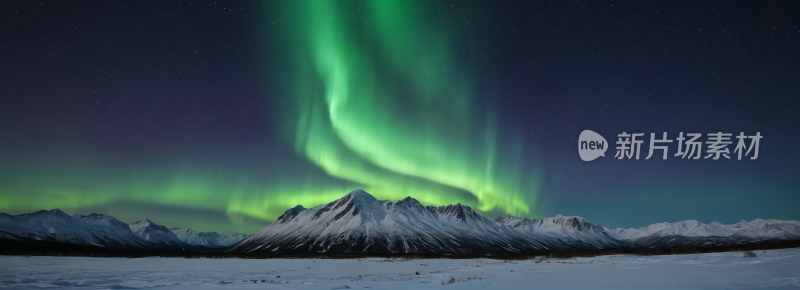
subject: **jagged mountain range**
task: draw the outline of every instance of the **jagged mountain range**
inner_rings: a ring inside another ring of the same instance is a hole
[[[109,216],[97,214],[69,216],[57,209],[13,216],[0,213],[0,238],[61,242],[129,251],[162,251],[178,253],[203,252],[220,252],[228,254],[263,255],[308,254],[386,254],[397,253],[451,255],[506,255],[563,250],[590,250],[632,248],[654,248],[680,246],[712,246],[800,240],[800,221],[757,220],[729,225],[718,223],[704,224],[694,220],[672,223],[660,223],[637,229],[609,228],[590,223],[586,219],[576,216],[568,217],[560,215],[539,219],[506,216],[485,218],[466,205],[426,206],[409,197],[396,202],[378,200],[362,190],[355,190],[337,200],[311,208],[297,206],[288,210],[275,221],[250,236],[235,234],[199,233],[193,230],[160,226],[147,219],[127,224]]]
[[[198,238],[193,238],[189,235],[178,235],[165,227],[154,223],[146,218],[129,224],[122,222],[111,216],[99,214],[82,215],[78,214],[70,216],[58,209],[47,211],[42,210],[34,213],[16,215],[0,214],[0,238],[16,240],[30,240],[67,243],[127,251],[153,251],[178,253],[199,252],[216,252],[241,240],[246,235],[242,234],[228,234],[223,238],[219,238],[217,233],[199,233],[192,231]],[[183,229],[174,229],[181,233],[188,232]]]
[[[287,211],[274,222],[226,250],[232,253],[267,254],[344,253],[362,254],[399,253],[471,255],[479,254],[490,255],[572,249],[596,249],[630,247],[634,245],[602,227],[590,224],[584,218],[558,216],[541,220],[511,217],[502,217],[494,219],[483,217],[468,206],[459,204],[437,207],[421,205],[418,201],[410,197],[396,202],[380,201],[362,190],[356,190],[333,202],[308,209],[298,206]]]
[[[660,247],[691,246],[717,246],[756,243],[770,241],[784,241],[800,239],[800,221],[793,220],[789,221],[755,219],[749,222],[744,220],[732,225],[727,225],[717,222],[706,224],[693,220],[670,223],[658,223],[640,228],[611,228],[607,230],[616,232],[619,236],[640,246],[653,248]]]
[[[238,233],[221,234],[214,232],[198,232],[190,229],[180,228],[171,228],[171,232],[175,234],[180,240],[193,246],[212,247],[227,247],[240,241],[246,237],[246,234]]]
[[[699,229],[709,226],[689,226],[692,221],[663,225],[659,224],[640,229],[625,229],[609,228],[589,223],[585,218],[559,216],[537,219],[503,216],[491,219],[481,216],[468,206],[458,204],[438,207],[422,205],[411,197],[395,202],[378,200],[362,190],[356,190],[338,200],[312,208],[296,207],[288,210],[274,222],[226,250],[230,253],[266,255],[325,253],[361,254],[402,253],[458,255],[497,255],[560,250],[590,250],[628,248],[652,248],[694,245],[700,246],[742,244],[770,241],[800,240],[799,221],[753,221],[751,225],[738,224],[730,226],[731,231],[725,232]]]

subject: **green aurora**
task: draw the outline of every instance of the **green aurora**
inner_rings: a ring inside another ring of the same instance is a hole
[[[148,216],[169,227],[186,227],[203,231],[239,231],[249,233],[271,222],[286,210],[296,205],[311,207],[337,199],[353,189],[361,188],[381,199],[398,200],[410,195],[426,205],[467,204],[486,214],[507,214],[536,217],[539,180],[535,174],[523,174],[523,144],[515,138],[500,138],[492,107],[474,102],[475,88],[467,69],[460,68],[452,43],[459,19],[427,17],[423,13],[435,10],[435,3],[423,1],[372,1],[367,3],[318,1],[302,1],[278,5],[282,21],[291,22],[279,35],[273,36],[278,66],[266,67],[272,73],[281,72],[289,76],[282,97],[292,100],[271,113],[283,123],[280,134],[286,145],[294,148],[294,152],[276,151],[277,155],[294,154],[293,167],[260,176],[240,169],[222,159],[190,164],[165,155],[151,157],[172,160],[168,166],[119,158],[114,151],[89,156],[80,150],[69,151],[59,167],[46,160],[6,160],[15,170],[5,170],[0,185],[4,197],[0,202],[0,212],[16,213],[54,208],[86,214],[93,210],[112,215],[128,222]],[[191,215],[172,215],[154,210],[160,206],[186,209]],[[212,215],[224,213],[228,221],[213,220]]]
[[[441,205],[459,202],[472,205],[482,212],[494,212],[530,216],[536,197],[537,181],[529,176],[525,181],[519,174],[522,144],[505,144],[506,148],[516,148],[504,154],[497,153],[496,127],[491,112],[477,112],[471,103],[468,76],[458,73],[447,41],[448,23],[429,23],[414,11],[426,10],[423,2],[372,1],[362,5],[352,2],[306,1],[295,7],[286,7],[278,10],[288,11],[289,18],[298,20],[286,34],[290,67],[297,68],[287,94],[295,101],[288,110],[297,112],[297,121],[286,129],[286,137],[294,142],[296,151],[332,177],[351,182],[344,186],[332,186],[323,179],[309,181],[301,191],[290,187],[259,193],[248,198],[235,198],[228,211],[266,219],[274,219],[279,212],[264,213],[266,207],[287,208],[297,204],[312,206],[337,198],[357,186],[383,199],[398,200],[410,195],[429,205]]]
[[[296,150],[332,176],[362,184],[369,190],[384,198],[398,199],[413,193],[427,204],[443,204],[464,199],[465,192],[481,211],[487,212],[496,208],[511,214],[528,214],[530,200],[522,195],[525,190],[517,173],[519,152],[511,152],[509,159],[501,159],[496,150],[497,139],[491,114],[481,123],[475,124],[475,116],[488,115],[473,112],[470,103],[470,90],[464,82],[467,78],[456,73],[446,42],[447,31],[437,31],[414,14],[413,5],[392,1],[374,1],[367,7],[343,9],[325,1],[310,1],[297,18],[305,20],[297,51],[309,47],[310,65],[303,64],[306,55],[301,53],[298,66],[310,68],[299,72],[295,85],[302,89],[296,94],[300,110],[296,128]],[[480,136],[474,135],[470,128],[481,128]],[[338,11],[365,11],[350,15]]]

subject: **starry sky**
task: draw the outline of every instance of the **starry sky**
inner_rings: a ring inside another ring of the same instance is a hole
[[[104,213],[129,223],[146,217],[168,227],[186,227],[202,231],[253,233],[296,204],[311,207],[336,199],[359,187],[385,201],[412,196],[426,205],[467,204],[489,217],[509,214],[537,218],[559,214],[581,216],[605,226],[640,227],[657,222],[688,220],[734,223],[742,219],[800,219],[800,186],[798,118],[800,77],[800,3],[789,1],[671,1],[653,4],[611,1],[303,1],[3,1],[0,5],[3,36],[0,49],[0,212],[16,214],[57,207],[68,213]],[[678,141],[669,144],[669,159],[647,159],[650,132],[673,140],[681,133],[717,133],[761,135],[758,158],[689,160],[674,156]],[[640,159],[614,159],[615,147],[595,161],[583,162],[577,155],[577,135],[590,128],[613,144],[620,133],[645,133]]]

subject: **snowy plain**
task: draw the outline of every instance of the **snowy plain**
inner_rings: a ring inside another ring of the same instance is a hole
[[[377,258],[355,259],[197,259],[175,258],[108,258],[21,256],[0,256],[0,288],[21,289],[78,287],[86,289],[360,289],[800,289],[800,248],[775,250],[757,251],[757,257],[744,258],[742,252],[678,255],[648,256],[620,255],[565,259],[552,259],[537,263],[531,260],[510,261],[487,259],[389,259]]]

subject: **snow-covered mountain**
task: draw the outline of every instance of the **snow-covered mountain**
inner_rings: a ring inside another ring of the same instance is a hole
[[[211,247],[227,247],[240,241],[246,237],[246,234],[237,233],[221,234],[214,232],[198,232],[190,229],[178,228],[171,228],[171,232],[175,234],[181,241],[194,246]]]
[[[772,240],[795,240],[800,239],[800,221],[785,221],[756,219],[750,222],[743,220],[736,224],[728,225],[717,222],[706,224],[693,220],[670,223],[658,223],[640,228],[611,228],[607,230],[615,232],[622,238],[641,245],[649,247],[681,246],[698,245],[724,245],[750,243]]]
[[[766,220],[756,219],[750,222],[742,220],[738,223],[729,226],[732,230],[736,231],[736,236],[747,237],[773,238],[790,239],[794,238],[795,239],[800,238],[800,221],[783,221],[772,219]]]
[[[242,239],[244,234],[235,234],[221,235],[214,233],[206,233],[216,245],[207,246],[190,244],[181,240],[175,233],[165,227],[146,219],[129,224],[122,222],[111,216],[99,214],[91,214],[86,216],[78,214],[70,216],[58,209],[46,211],[42,210],[34,213],[16,215],[0,214],[0,238],[23,241],[30,240],[67,243],[128,251],[157,251],[177,253],[218,251],[223,247],[234,243]]]
[[[27,239],[56,242],[62,242],[75,244],[96,246],[105,248],[135,250],[153,250],[153,244],[142,239],[131,230],[129,226],[113,217],[99,214],[91,214],[87,216],[77,214],[70,216],[57,209],[47,211],[40,211],[33,213],[16,215],[0,214],[0,238],[15,239]]]
[[[144,219],[129,224],[130,229],[141,238],[157,245],[165,247],[164,250],[172,250],[189,251],[196,250],[194,247],[182,241],[170,230],[163,226],[154,223],[148,219]]]
[[[274,222],[229,248],[227,252],[259,254],[322,253],[401,253],[466,255],[507,254],[566,249],[595,249],[631,246],[629,242],[620,239],[599,225],[591,225],[583,218],[558,216],[541,220],[507,217],[492,219],[481,216],[469,207],[460,204],[437,207],[424,206],[414,199],[409,197],[398,202],[380,201],[362,190],[356,190],[333,202],[308,209],[298,206],[287,211]]]
[[[625,241],[614,232],[607,229],[599,225],[589,223],[586,219],[577,216],[567,217],[559,214],[553,217],[549,217],[541,219],[533,219],[508,216],[504,216],[493,218],[499,223],[514,229],[528,240],[547,239],[554,243],[559,243],[561,248],[602,249],[632,247],[631,243]]]
[[[800,240],[800,221],[757,220],[727,225],[716,222],[704,224],[694,220],[671,223],[659,223],[640,228],[606,228],[576,216],[568,217],[560,215],[539,219],[504,216],[491,219],[482,216],[469,207],[461,204],[442,206],[424,206],[411,197],[395,202],[378,200],[363,190],[355,190],[337,200],[310,209],[299,205],[288,210],[275,221],[252,235],[207,233],[179,228],[169,229],[146,219],[127,224],[109,216],[98,214],[70,216],[57,209],[17,215],[0,214],[0,239],[16,240],[12,243],[29,243],[33,241],[60,242],[126,251],[151,251],[178,253],[209,252],[255,255],[307,254],[388,254],[393,253],[455,255],[503,255],[564,250],[586,250],[632,248],[654,248],[684,246],[719,246]]]
[[[674,236],[678,235],[682,236],[693,237],[718,236],[730,236],[735,232],[721,223],[715,222],[708,224],[704,224],[694,220],[687,221],[668,223],[666,222],[653,224],[646,227],[636,229],[632,228],[628,229],[622,228],[612,228],[621,238],[628,239],[636,239],[647,236],[656,235],[661,237]]]

